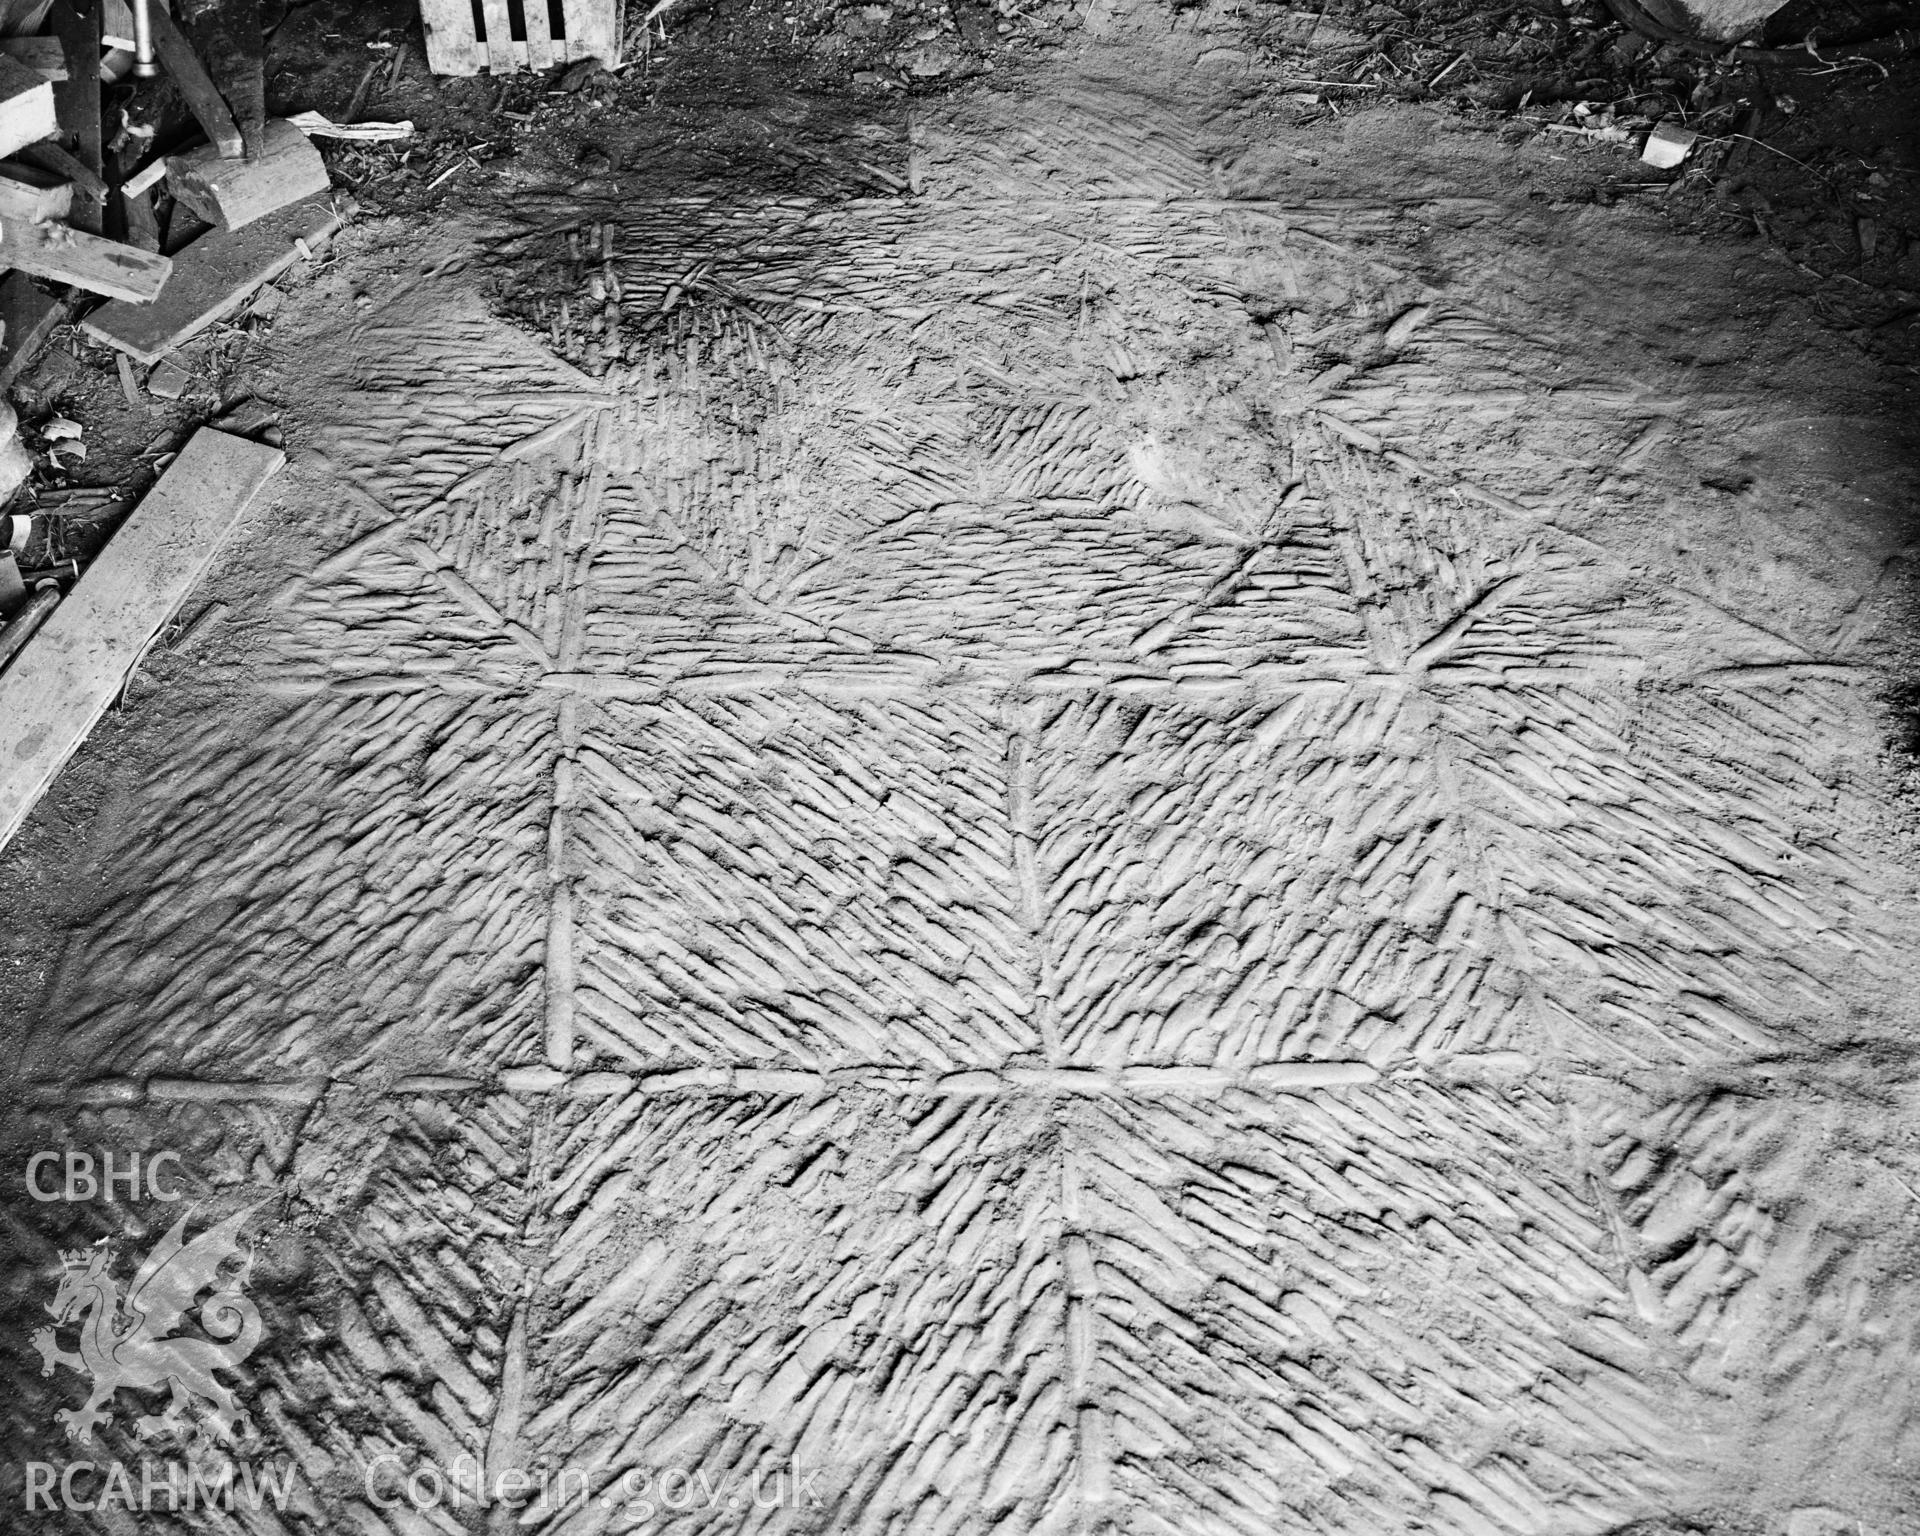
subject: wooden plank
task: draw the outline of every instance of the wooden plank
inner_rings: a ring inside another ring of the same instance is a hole
[[[610,69],[619,63],[621,12],[620,0],[563,0],[570,62],[592,57]]]
[[[11,37],[40,33],[52,0],[0,0],[0,30]]]
[[[49,137],[58,132],[53,84],[10,55],[0,54],[0,156],[10,155],[26,145]]]
[[[616,69],[621,61],[624,38],[624,7],[620,0],[602,0],[605,16],[604,29],[597,35],[604,40],[601,48],[595,54],[608,70]]]
[[[131,192],[122,187],[122,205],[128,243],[144,251],[159,252],[161,243],[159,226],[150,191]]]
[[[202,427],[6,672],[0,675],[0,719],[7,721],[7,751],[0,754],[0,847],[5,845],[117,696],[140,656],[204,574],[219,546],[284,461],[279,450]]]
[[[145,193],[166,176],[169,168],[169,156],[159,156],[125,178],[120,189],[125,193],[134,194]]]
[[[224,228],[238,229],[303,198],[329,190],[329,174],[318,150],[301,130],[281,118],[266,125],[261,154],[241,161],[224,158],[210,145],[172,157],[167,174],[169,191],[202,217]]]
[[[168,258],[60,224],[37,224],[0,222],[0,266],[63,282],[135,305],[146,305],[157,297],[168,280],[173,263]]]
[[[247,158],[255,159],[266,153],[265,51],[260,0],[222,0],[216,13],[225,41],[226,71],[223,77],[227,95],[240,126]]]
[[[0,670],[4,670],[13,657],[20,651],[61,600],[61,594],[57,586],[47,585],[35,592],[20,611],[14,614],[0,631]]]
[[[490,74],[513,73],[518,67],[512,50],[512,29],[508,0],[481,0],[485,29],[486,64]]]
[[[0,225],[9,220],[20,220],[30,223],[64,221],[70,212],[74,191],[72,183],[45,175],[36,168],[17,161],[0,161]]]
[[[52,139],[22,147],[17,153],[17,160],[45,174],[51,179],[70,183],[79,197],[99,207],[104,206],[108,196],[108,187],[103,177]],[[76,216],[73,221],[78,226],[82,221]]]
[[[0,390],[7,388],[38,357],[48,338],[65,317],[64,305],[34,285],[26,274],[16,270],[0,281],[0,325],[4,325],[4,348],[0,350]]]
[[[168,209],[161,249],[170,256],[178,256],[193,243],[213,230],[213,226],[180,202],[173,201]]]
[[[200,237],[175,256],[172,275],[158,301],[148,306],[114,303],[103,306],[80,325],[84,335],[125,352],[141,363],[153,363],[241,304],[250,293],[289,268],[298,257],[297,238],[312,246],[330,236],[340,223],[327,198],[315,196],[237,231],[216,230]]]
[[[436,75],[461,76],[474,75],[480,73],[481,61],[477,52],[469,0],[420,0],[429,70]]]
[[[547,0],[523,0],[523,15],[525,24],[528,65],[534,72],[545,72],[556,60],[550,32],[550,22]]]
[[[208,140],[228,157],[238,157],[244,153],[244,139],[237,122],[189,40],[172,17],[157,2],[149,6],[153,42],[157,61],[179,90]]]
[[[77,228],[96,234],[102,230],[107,188],[104,179],[101,83],[97,74],[101,56],[99,0],[54,0],[47,16],[49,30],[60,39],[66,59],[68,78],[51,86],[62,139],[45,147],[60,150],[81,168],[81,174],[68,177],[88,195],[70,217]]]
[[[0,50],[15,60],[50,82],[64,81],[69,78],[64,47],[60,39],[54,36],[0,37]]]

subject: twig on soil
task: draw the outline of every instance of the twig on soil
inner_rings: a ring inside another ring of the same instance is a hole
[[[1749,134],[1737,132],[1716,136],[1720,139],[1741,139],[1777,155],[1806,170],[1811,174],[1824,181],[1825,177],[1813,167]]]
[[[1817,70],[1799,72],[1806,77],[1815,78],[1829,74],[1839,73],[1856,64],[1867,64],[1880,70],[1884,79],[1890,78],[1890,72],[1884,64],[1863,55],[1851,55],[1831,62],[1819,55],[1814,46],[1814,39],[1809,37],[1805,45],[1807,52],[1825,68]]]
[[[1430,79],[1427,83],[1429,90],[1437,87],[1439,83],[1461,65],[1469,61],[1469,53],[1463,52],[1450,63]]]
[[[365,103],[373,76],[379,69],[384,61],[377,57],[367,65],[340,120],[344,125],[354,123]]]

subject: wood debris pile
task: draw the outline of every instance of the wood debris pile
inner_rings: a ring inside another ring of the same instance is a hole
[[[264,53],[257,12],[212,13],[200,32],[220,46],[201,48],[186,23],[152,0],[138,22],[127,0],[0,0],[0,270],[0,390],[21,377],[62,324],[117,353],[118,374],[130,403],[138,394],[134,366],[156,370],[147,382],[155,398],[169,398],[166,356],[219,321],[328,239],[339,226],[326,164],[303,126],[265,116]],[[0,549],[0,633],[11,656],[69,587],[79,568],[72,560],[44,570],[22,565],[23,550]],[[18,492],[34,468],[10,405],[0,417],[0,503]],[[151,79],[138,56],[137,35],[151,37]],[[84,457],[77,426],[69,451]]]

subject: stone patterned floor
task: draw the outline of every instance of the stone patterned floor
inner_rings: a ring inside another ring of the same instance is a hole
[[[1726,1404],[1743,1392],[1808,1397],[1805,1432],[1912,1444],[1913,1300],[1846,1223],[1793,1197],[1828,1140],[1782,1083],[1820,1024],[1897,983],[1908,886],[1856,757],[1877,728],[1842,626],[1819,639],[1731,589],[1653,574],[1601,517],[1685,408],[1644,382],[1562,372],[1569,351],[1399,263],[1411,231],[1500,223],[1498,202],[1299,198],[1214,156],[1180,108],[1089,79],[1037,120],[991,98],[915,120],[911,195],[838,203],[683,200],[587,211],[626,314],[654,327],[632,364],[592,380],[488,316],[461,270],[403,286],[314,364],[305,424],[341,531],[335,554],[273,597],[261,655],[225,663],[248,708],[163,722],[173,770],[119,805],[107,895],[64,955],[46,1034],[98,1081],[49,1110],[79,1143],[187,1144],[198,1176],[291,1196],[257,1291],[271,1327],[248,1380],[256,1432],[304,1471],[306,1512],[179,1518],[218,1531],[624,1531],[1598,1533],[1687,1507],[1702,1471],[1738,1453]],[[382,1507],[367,1472],[480,1462],[583,1477],[585,1499]],[[58,1449],[46,1421],[74,1389],[23,1358],[10,1404],[16,1441]],[[818,1475],[759,1508],[780,1469]]]

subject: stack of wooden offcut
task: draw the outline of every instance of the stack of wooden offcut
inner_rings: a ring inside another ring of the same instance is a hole
[[[126,0],[0,0],[0,268],[10,269],[0,284],[0,389],[12,381],[57,322],[74,317],[85,335],[149,365],[233,309],[338,228],[325,164],[306,134],[287,122],[266,120],[257,6],[217,16],[221,37],[231,40],[242,15],[251,15],[255,37],[242,39],[218,84],[183,26],[159,0],[150,0],[149,17],[158,77],[141,85],[111,142],[104,131],[102,85],[126,77],[134,61],[133,20]]]
[[[107,137],[101,86],[127,77],[135,61],[134,22],[125,0],[0,0],[0,392],[5,391],[63,320],[118,353],[119,373],[131,401],[135,364],[150,365],[228,313],[332,234],[339,224],[321,155],[299,126],[265,118],[263,48],[255,0],[213,0],[224,69],[217,83],[184,27],[156,0],[148,0],[156,76],[115,95],[116,132]],[[0,745],[0,839],[91,726],[239,514],[283,460],[278,448],[204,428],[80,579],[78,561],[65,560],[60,571],[21,569],[32,518],[9,513],[0,554],[0,719],[10,727]],[[13,496],[32,469],[12,409],[0,393],[0,505]],[[38,428],[78,436],[80,424],[57,419]]]

